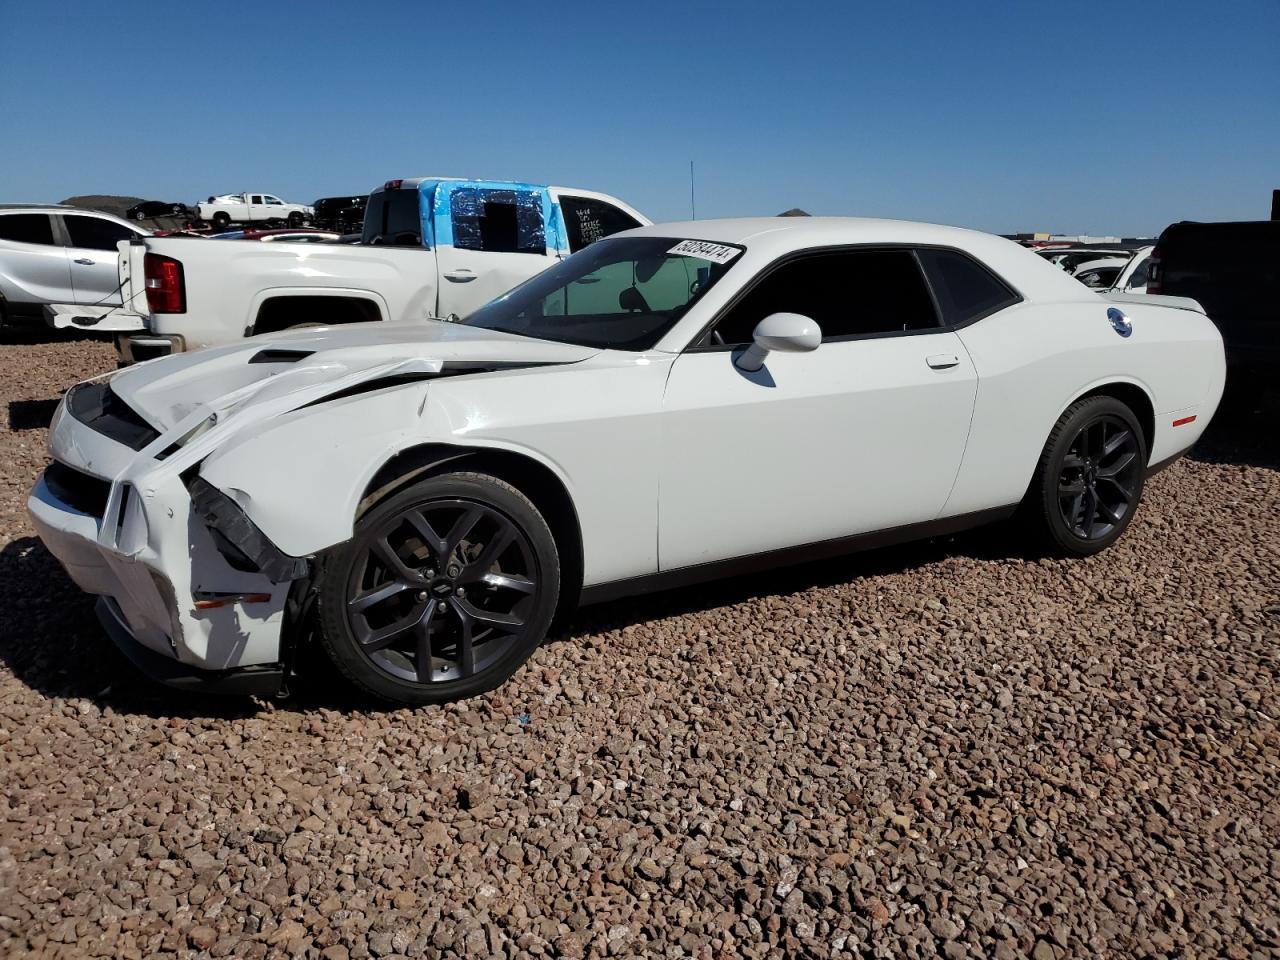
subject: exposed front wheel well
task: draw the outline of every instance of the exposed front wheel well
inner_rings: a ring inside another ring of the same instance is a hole
[[[580,524],[571,496],[557,475],[535,459],[510,451],[461,447],[445,444],[425,444],[401,452],[382,466],[367,486],[357,511],[360,515],[419,480],[446,472],[463,471],[488,474],[509,483],[532,501],[546,520],[555,539],[561,567],[560,601],[554,622],[557,627],[564,625],[565,619],[577,606],[583,580],[583,549]]]
[[[342,324],[377,321],[382,318],[378,304],[368,298],[352,296],[278,296],[264,301],[246,335],[278,332],[292,327]]]

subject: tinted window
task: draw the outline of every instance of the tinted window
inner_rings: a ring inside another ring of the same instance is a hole
[[[69,234],[71,247],[116,251],[118,241],[131,239],[135,235],[133,231],[123,225],[97,218],[71,215],[63,217]]]
[[[776,268],[749,290],[716,325],[711,344],[749,344],[756,325],[770,314],[780,312],[798,313],[817,321],[825,339],[914,331],[938,327],[938,320],[933,303],[913,254],[907,250],[859,250],[815,254],[792,260]]]
[[[453,191],[451,198],[451,213],[455,248],[489,252],[507,252],[545,254],[546,248],[541,196],[536,192],[497,189],[461,188]]]
[[[421,214],[419,208],[419,189],[387,190],[374,194],[369,198],[363,226],[362,243],[408,246],[418,246],[422,245],[421,226]]]
[[[1020,298],[1008,287],[983,266],[965,255],[952,251],[923,249],[918,251],[919,258],[929,278],[946,324],[965,323],[989,314],[1017,302]]]
[[[52,228],[49,216],[45,214],[10,214],[0,216],[0,239],[33,244],[53,244]]]
[[[566,227],[570,251],[576,252],[591,243],[618,232],[641,225],[636,219],[613,205],[594,199],[561,195],[559,199]]]
[[[250,202],[254,204],[261,204],[263,201],[261,195],[254,195],[250,197]]]

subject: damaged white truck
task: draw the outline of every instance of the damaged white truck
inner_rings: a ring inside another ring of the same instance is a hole
[[[319,244],[214,242],[198,237],[147,238],[119,245],[122,306],[97,317],[62,316],[53,324],[115,333],[117,350],[125,364],[294,328],[378,321],[400,322],[463,316],[597,239],[650,221],[618,199],[590,191],[513,182],[422,178],[391,180],[370,195],[360,244]]]

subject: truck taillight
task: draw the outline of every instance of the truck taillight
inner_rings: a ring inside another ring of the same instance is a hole
[[[182,264],[174,258],[148,252],[144,259],[144,269],[146,292],[149,309],[154,313],[185,313],[185,284]]]
[[[403,181],[402,179],[393,179],[385,182],[384,189],[391,190],[401,188]]]
[[[1148,294],[1160,294],[1162,291],[1162,270],[1159,246],[1152,253],[1148,266],[1147,281],[1147,286],[1146,290]]]

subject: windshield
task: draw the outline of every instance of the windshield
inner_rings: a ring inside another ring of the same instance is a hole
[[[464,318],[463,324],[536,338],[606,349],[641,351],[652,348],[698,299],[718,281],[742,252],[742,247],[699,241],[645,236],[610,238],[594,243]]]

